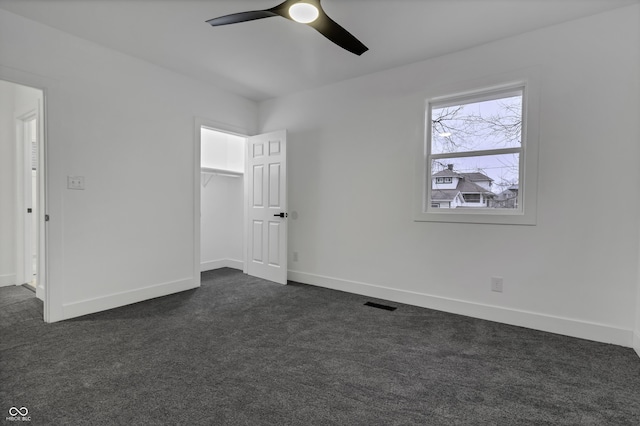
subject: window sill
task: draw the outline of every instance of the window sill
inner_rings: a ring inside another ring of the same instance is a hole
[[[416,212],[414,215],[414,222],[430,222],[453,223],[485,224],[504,225],[515,225],[536,226],[536,221],[535,214],[529,213],[524,213],[520,210],[508,212],[497,211],[493,209],[488,209],[481,211],[462,211],[455,209],[451,209],[451,211],[443,212]]]

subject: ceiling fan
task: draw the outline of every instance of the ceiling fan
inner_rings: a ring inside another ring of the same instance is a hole
[[[305,24],[315,29],[327,38],[339,46],[357,55],[361,55],[369,49],[349,32],[330,18],[321,7],[320,0],[285,0],[284,2],[270,9],[253,11],[242,12],[223,16],[205,21],[214,27],[276,16],[280,16],[284,18]]]

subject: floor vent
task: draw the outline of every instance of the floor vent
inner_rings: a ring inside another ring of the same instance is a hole
[[[363,305],[390,311],[393,311],[397,309],[396,307],[389,306],[371,302],[367,302]]]

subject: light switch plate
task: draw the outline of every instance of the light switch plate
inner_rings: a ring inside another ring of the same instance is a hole
[[[67,176],[67,185],[68,189],[79,190],[83,190],[85,189],[84,180],[84,176]]]

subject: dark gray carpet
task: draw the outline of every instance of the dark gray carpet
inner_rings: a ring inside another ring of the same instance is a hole
[[[147,425],[169,424],[204,425],[640,425],[640,359],[629,349],[479,320],[293,283],[283,287],[226,269],[204,273],[202,288],[56,324],[41,323],[42,307],[36,315],[28,304],[23,313],[2,314],[0,328],[0,409],[6,414],[9,407],[28,407],[32,424]],[[14,293],[27,294],[27,302],[37,303],[25,288],[0,288],[1,311],[26,302]],[[394,312],[363,306],[368,300],[398,307]]]
[[[38,319],[42,324],[43,312],[43,305],[41,301],[35,297],[35,293],[22,286],[8,286],[0,288],[0,326],[3,330],[6,327],[15,325],[27,322],[31,320]],[[0,337],[4,337],[4,332]]]

